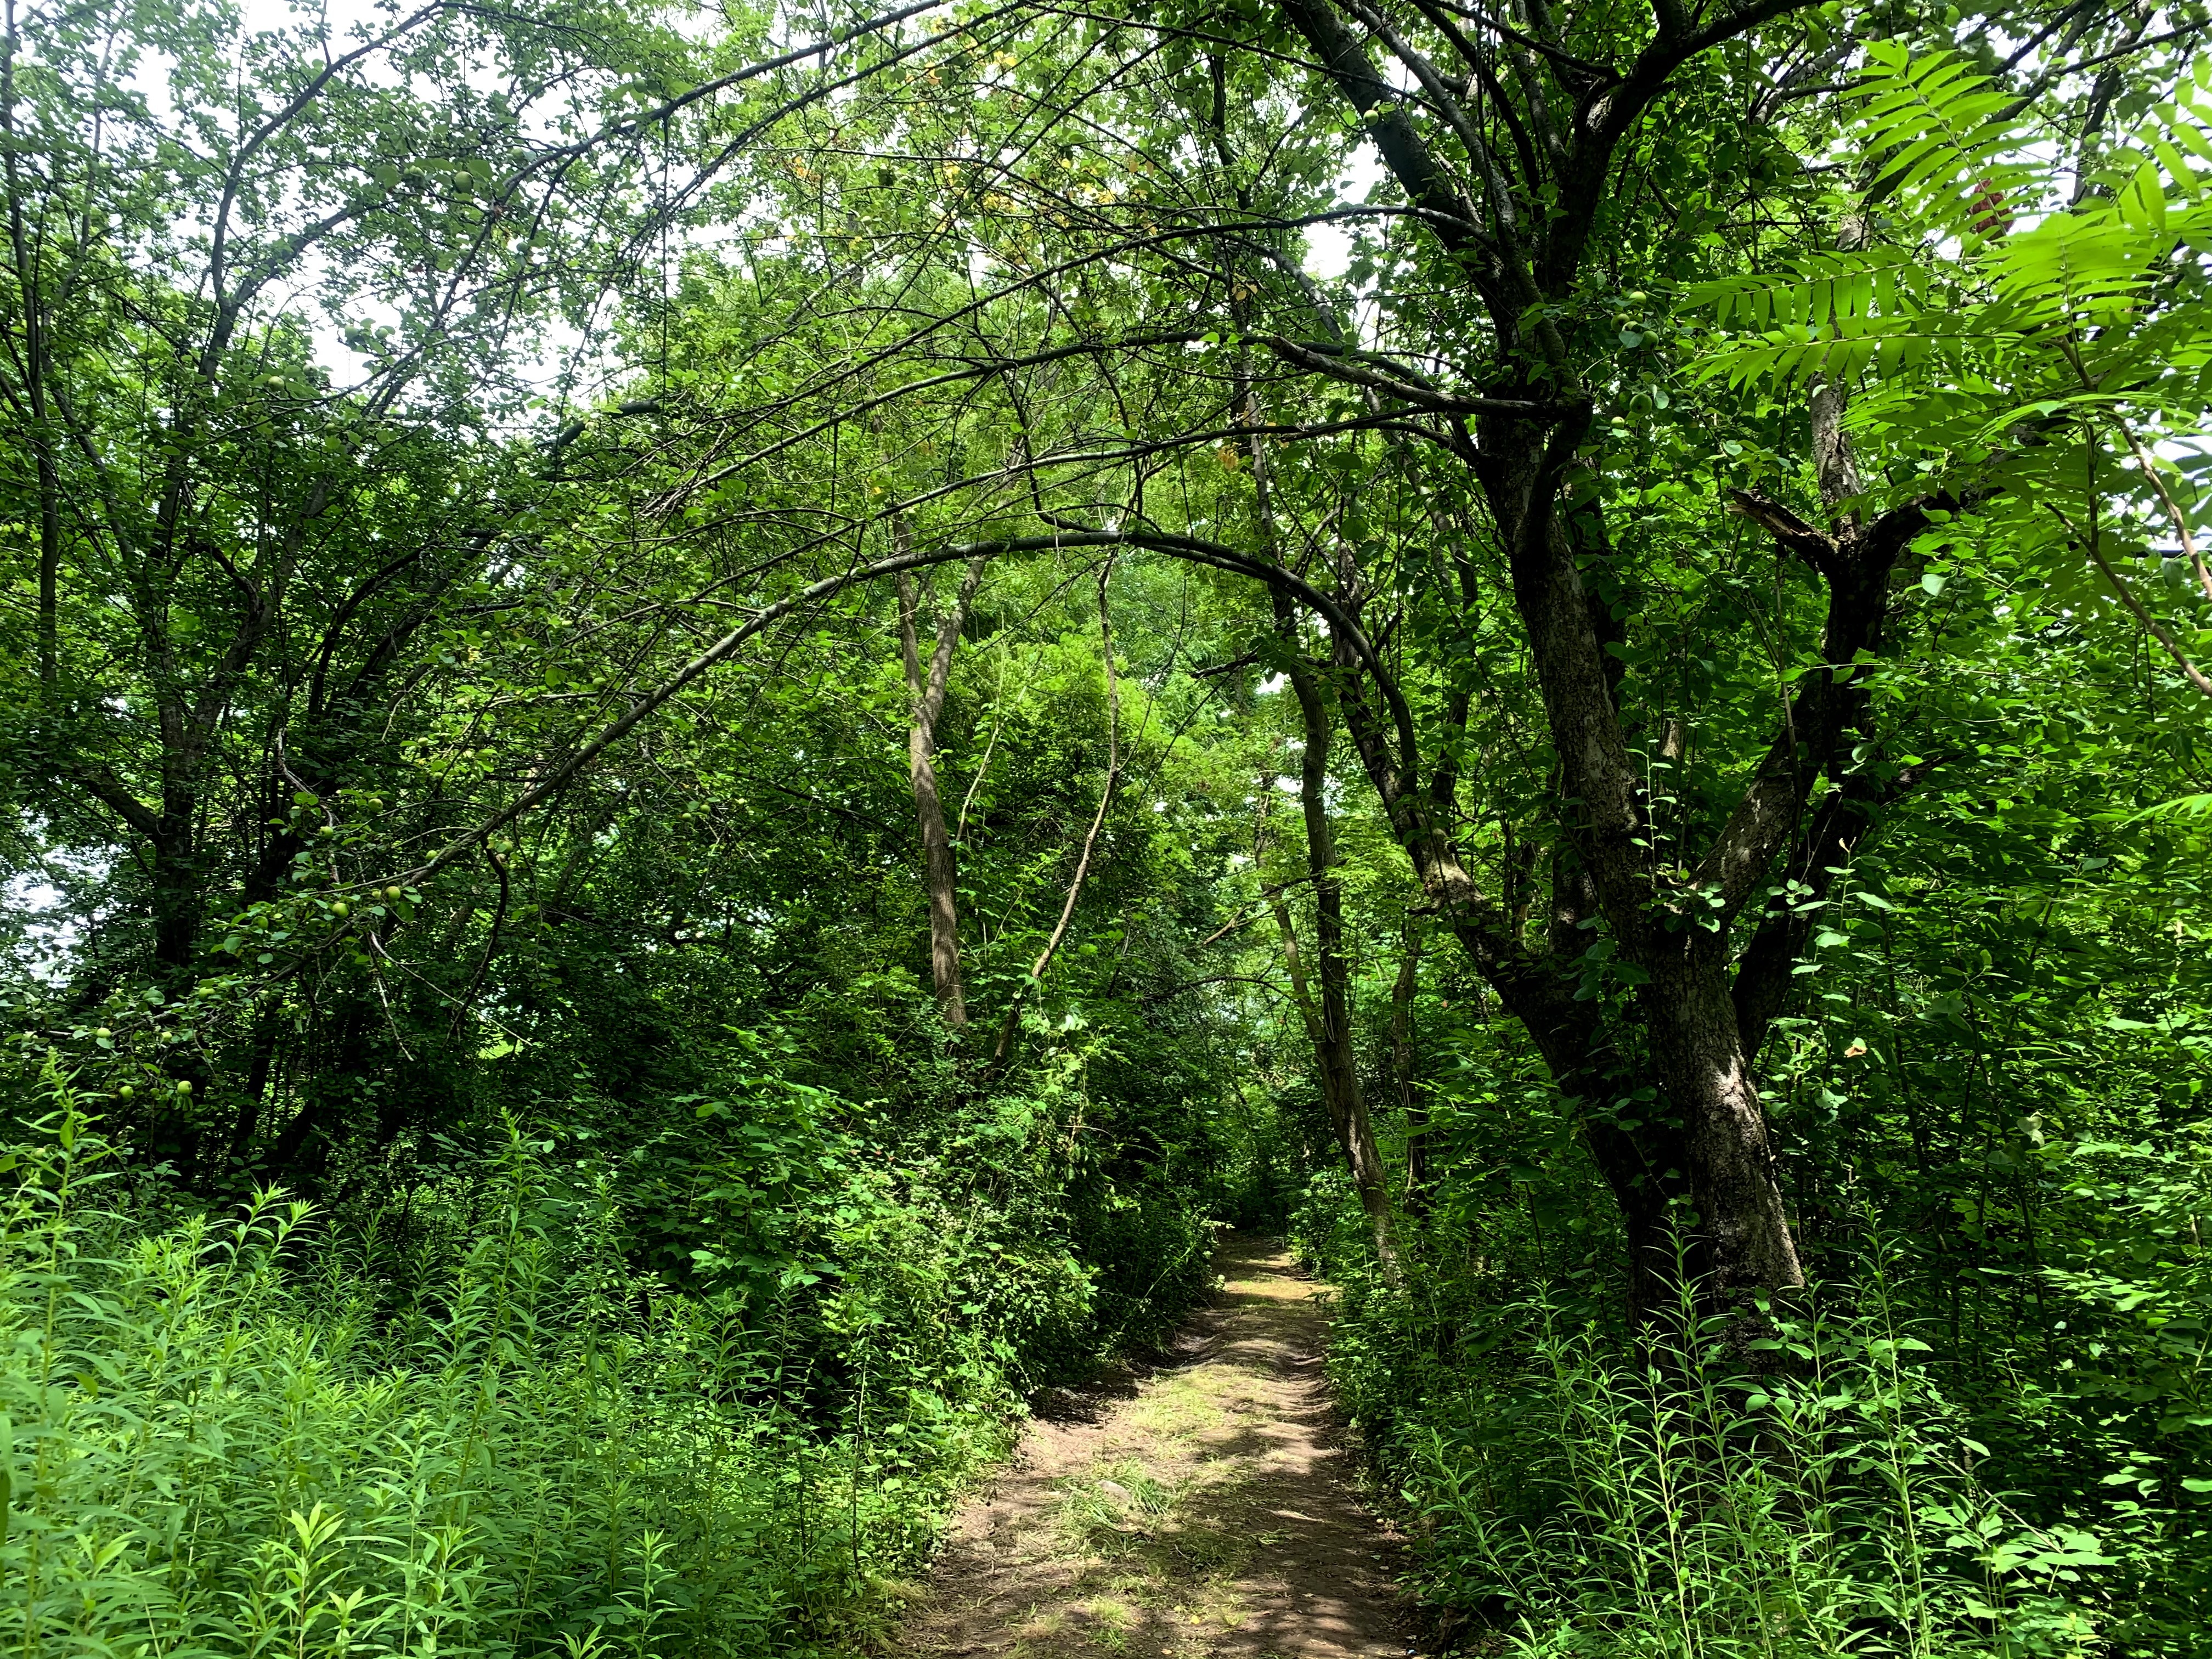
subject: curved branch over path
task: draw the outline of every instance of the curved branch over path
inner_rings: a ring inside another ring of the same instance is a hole
[[[1292,573],[1223,544],[1164,532],[1081,531],[951,544],[908,551],[823,579],[765,608],[699,653],[661,685],[647,694],[515,800],[448,843],[425,863],[395,878],[404,884],[419,884],[447,868],[514,820],[554,796],[634,730],[748,642],[789,616],[864,583],[939,564],[1050,550],[1139,547],[1271,583],[1323,617],[1374,677],[1392,711],[1409,777],[1418,752],[1410,711],[1372,642],[1339,602]]]

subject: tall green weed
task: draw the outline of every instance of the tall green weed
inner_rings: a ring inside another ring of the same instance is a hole
[[[0,1468],[7,1502],[0,1550],[0,1615],[24,1659],[112,1654],[309,1659],[800,1654],[831,1639],[870,1581],[913,1565],[957,1483],[1006,1443],[1027,1337],[1081,1316],[1091,1279],[1065,1253],[1008,1261],[913,1202],[848,1200],[817,1243],[820,1273],[787,1267],[773,1286],[679,1291],[634,1268],[611,1181],[554,1170],[541,1145],[514,1129],[460,1175],[343,1224],[270,1191],[234,1216],[147,1223],[152,1200],[59,1080],[48,1077],[55,1109],[0,1158]]]

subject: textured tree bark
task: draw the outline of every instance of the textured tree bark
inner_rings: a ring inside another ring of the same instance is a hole
[[[953,605],[939,620],[933,653],[926,666],[921,659],[917,631],[917,593],[911,574],[901,571],[897,578],[902,654],[910,700],[908,775],[920,823],[930,921],[933,983],[939,1011],[947,1025],[957,1030],[967,1024],[959,943],[956,861],[940,799],[934,763],[934,728],[942,712],[951,661],[961,629],[988,561],[980,556],[969,561]],[[896,549],[902,556],[910,550],[910,533],[902,515],[892,521]]]
[[[1685,1231],[1694,1245],[1690,1263],[1709,1304],[1744,1313],[1757,1291],[1798,1287],[1806,1282],[1784,1206],[1764,1116],[1738,1027],[1722,951],[1686,951],[1677,973],[1660,973],[1641,992],[1656,1081],[1681,1121],[1688,1198],[1697,1222]]]
[[[1638,780],[1623,739],[1593,606],[1580,579],[1577,542],[1602,538],[1595,520],[1571,524],[1553,506],[1556,434],[1491,434],[1491,485],[1514,565],[1514,598],[1531,640],[1539,685],[1561,762],[1565,795],[1581,802],[1567,822],[1588,896],[1573,908],[1605,920],[1622,958],[1649,976],[1635,997],[1649,1047],[1650,1080],[1662,1098],[1624,1130],[1602,1095],[1584,1116],[1611,1121],[1590,1139],[1627,1225],[1639,1313],[1649,1313],[1654,1276],[1673,1276],[1668,1225],[1678,1223],[1692,1246],[1688,1265],[1710,1308],[1747,1315],[1756,1291],[1796,1288],[1804,1282],[1732,996],[1727,922],[1709,928],[1697,910],[1709,890],[1739,906],[1768,867],[1780,820],[1800,811],[1805,786],[1799,744],[1820,720],[1795,720],[1768,754],[1769,791],[1753,781],[1691,891],[1662,892],[1641,850],[1649,831]],[[1674,1196],[1687,1197],[1689,1211],[1669,1213]],[[1678,1170],[1679,1193],[1668,1192],[1669,1170]]]

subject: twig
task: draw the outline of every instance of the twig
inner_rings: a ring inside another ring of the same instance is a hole
[[[2212,696],[2212,680],[2193,664],[2165,628],[2149,613],[2102,554],[2094,537],[2085,537],[2054,503],[2045,503],[2083,548],[2124,605],[2177,663],[2191,683],[2206,696]]]
[[[1194,955],[1255,921],[1263,913],[1256,910],[1248,913],[1224,925],[1190,948]],[[1312,880],[1314,877],[1309,872],[1264,888],[1257,896],[1260,901],[1268,900],[1293,886]]]
[[[453,1009],[449,1033],[458,1039],[498,947],[503,924],[510,900],[511,884],[507,864],[496,849],[487,844],[483,849],[497,876],[500,885],[500,897],[489,927],[485,948],[465,992]]]
[[[2187,518],[2158,473],[2151,458],[2124,418],[2117,423],[2147,479],[2165,506],[2175,526],[2183,550],[2208,599],[2212,599],[2212,572],[2191,534]]]
[[[974,799],[988,772],[999,736],[1002,732],[1005,720],[1004,673],[1005,658],[1000,658],[1000,684],[996,701],[994,726],[983,755],[979,762],[976,773],[965,793],[958,815],[953,840],[964,842],[965,823]]]

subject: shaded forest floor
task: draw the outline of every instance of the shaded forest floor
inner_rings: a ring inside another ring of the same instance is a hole
[[[900,1654],[1063,1659],[1139,1655],[1146,1659],[1377,1659],[1414,1652],[1413,1610],[1392,1583],[1401,1542],[1359,1500],[1352,1457],[1322,1374],[1327,1313],[1277,1244],[1236,1236],[1215,1258],[1225,1288],[1186,1328],[1157,1370],[1044,1399],[1012,1462],[962,1508],[921,1601],[893,1643]]]

